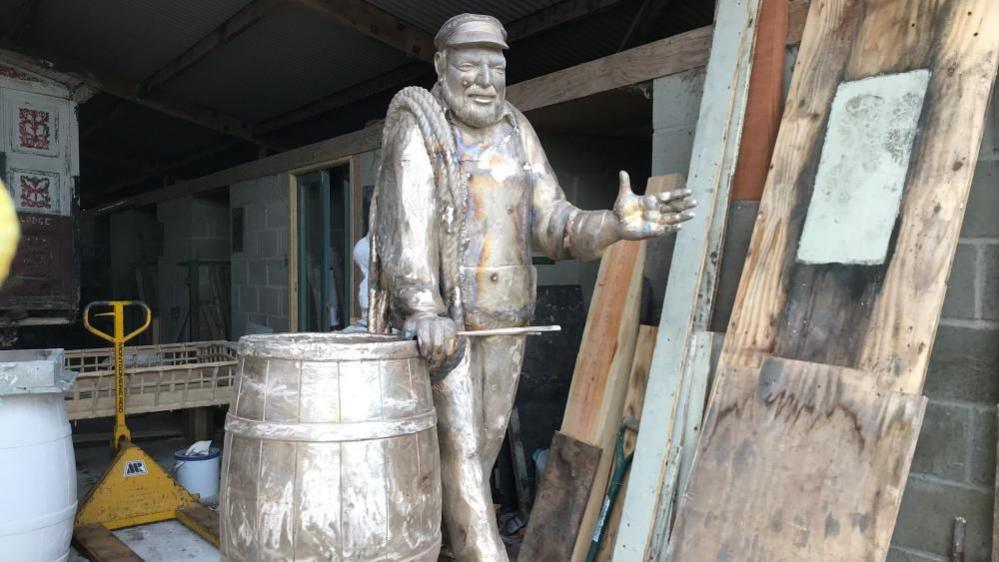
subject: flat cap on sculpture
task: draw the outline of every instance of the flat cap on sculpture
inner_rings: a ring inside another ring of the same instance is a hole
[[[467,45],[490,45],[505,49],[509,48],[506,42],[507,34],[501,22],[494,17],[486,15],[466,14],[455,15],[449,19],[442,25],[434,39],[434,44],[438,51],[450,46]]]

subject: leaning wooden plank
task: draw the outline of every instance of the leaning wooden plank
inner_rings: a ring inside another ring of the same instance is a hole
[[[743,137],[748,141],[740,143],[739,156],[731,191],[733,201],[760,201],[780,122],[784,96],[786,47],[788,28],[789,0],[761,0],[758,28],[754,50]]]
[[[716,272],[720,257],[732,175],[737,157],[746,101],[759,0],[722,0],[718,5],[711,50],[687,183],[700,203],[698,214],[678,233],[667,288],[643,415],[645,420],[674,415],[679,390],[678,377],[685,363],[690,334],[696,329],[707,329],[714,295]],[[616,562],[635,562],[647,560],[670,442],[671,428],[646,423],[640,433],[614,554]]]
[[[581,521],[572,561],[581,562],[585,559],[598,521],[614,460],[612,453],[621,421],[637,339],[646,248],[645,242],[617,242],[603,257],[585,327],[561,430],[565,434],[599,447],[608,453],[601,458],[585,512]],[[683,179],[679,174],[649,178],[645,194],[656,194],[682,187]]]
[[[709,355],[704,352],[704,339],[697,336],[707,333],[699,331],[691,334],[688,354],[678,381],[679,388],[673,413],[664,426],[669,432],[669,443],[672,453],[667,456],[653,523],[651,543],[649,547],[649,560],[657,562],[664,556],[672,522],[676,497],[676,485],[678,481],[682,456],[686,449],[683,439],[686,427],[686,416],[696,374],[701,374],[700,366]],[[706,381],[706,372],[703,377]]]
[[[845,366],[871,372],[879,378],[881,388],[916,393],[921,391],[982,135],[983,120],[999,57],[999,3],[989,0],[957,0],[949,2],[887,2],[880,0],[827,0],[811,6],[763,198],[728,331],[722,363],[756,366],[768,354]]]
[[[595,441],[601,434],[605,420],[599,416],[608,406],[610,387],[619,385],[623,390],[627,383],[624,379],[632,362],[638,327],[638,312],[641,295],[641,274],[645,251],[642,242],[618,242],[609,248],[602,259],[589,309],[564,413],[561,432],[574,438],[598,445]],[[623,394],[619,406],[623,406]]]
[[[726,373],[710,408],[697,453],[697,469],[690,478],[666,560],[688,562],[736,560],[747,562],[795,562],[803,560],[872,561],[885,559],[926,405],[925,397],[878,390],[875,378],[868,373],[840,367],[779,359],[766,359],[761,369],[733,367]]]
[[[675,493],[678,497],[683,494],[688,480],[698,439],[702,430],[709,387],[709,379],[715,365],[712,365],[712,358],[723,343],[723,335],[710,332],[698,332],[693,335],[691,343],[692,351],[689,372],[691,379],[683,422],[683,435],[679,444],[683,448],[678,460],[678,473],[675,485]]]
[[[73,546],[82,554],[93,562],[143,562],[141,558],[122,541],[100,524],[89,524],[74,528]]]
[[[549,458],[544,471],[535,504],[519,555],[519,560],[530,561],[564,561],[570,559],[575,544],[576,534],[601,455],[601,449],[556,432],[550,450]]]
[[[199,503],[177,509],[176,517],[178,521],[218,548],[220,544],[219,533],[219,513]]]
[[[684,377],[678,402],[676,415],[672,422],[671,444],[675,453],[668,456],[663,483],[663,490],[658,504],[650,560],[658,562],[664,559],[673,521],[677,497],[684,490],[691,466],[697,440],[702,427],[710,376],[713,367],[712,358],[715,354],[716,346],[720,346],[723,340],[721,335],[704,331],[692,333],[689,356],[685,366]]]
[[[621,418],[630,417],[640,421],[650,366],[658,329],[654,326],[640,325],[637,339],[632,367],[629,377],[628,389]],[[620,521],[624,495],[627,490],[629,475],[625,474],[621,484],[618,499],[612,508],[605,524],[605,535],[597,557],[597,562],[608,562],[611,558],[614,543]],[[633,454],[638,434],[630,431],[625,433],[623,444],[623,451],[625,456]]]

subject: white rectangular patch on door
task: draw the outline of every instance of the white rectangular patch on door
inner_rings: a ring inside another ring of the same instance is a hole
[[[914,140],[930,76],[929,70],[915,70],[909,72],[868,78],[840,84],[833,100],[812,194],[797,252],[797,261],[809,264],[827,264],[832,263],[874,265],[885,262],[890,239],[899,210]]]

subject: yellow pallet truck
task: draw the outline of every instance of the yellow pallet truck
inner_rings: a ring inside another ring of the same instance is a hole
[[[124,344],[147,329],[151,321],[151,312],[146,304],[136,301],[95,301],[86,306],[83,316],[84,327],[90,332],[113,344],[115,411],[115,422],[112,444],[113,461],[82,502],[75,519],[73,545],[94,562],[142,561],[124,542],[111,534],[112,530],[175,519],[218,547],[218,514],[199,503],[197,496],[189,492],[172,479],[153,459],[131,441],[131,435],[125,420],[126,389]],[[129,307],[138,307],[145,313],[143,326],[125,334],[125,310]],[[106,309],[93,317],[111,317],[113,321],[113,336],[92,326],[91,309],[95,307]]]

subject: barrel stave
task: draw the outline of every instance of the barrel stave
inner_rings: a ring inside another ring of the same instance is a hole
[[[297,516],[295,506],[297,499],[297,483],[294,477],[299,443],[272,441],[262,441],[261,446],[259,473],[256,494],[258,501],[257,508],[258,512],[257,531],[261,560],[280,560],[287,557],[288,553],[294,553],[293,521]]]
[[[301,423],[337,423],[341,422],[340,403],[341,392],[339,383],[340,377],[340,362],[320,362],[300,361],[301,384],[302,390],[300,403],[301,417]]]
[[[220,505],[221,509],[220,526],[220,535],[223,559],[252,561],[261,560],[257,548],[257,479],[256,468],[260,463],[261,442],[257,440],[247,439],[227,432],[223,453],[225,469],[222,476]]]
[[[308,453],[300,455],[296,469],[296,482],[300,490],[309,490],[299,496],[298,513],[295,523],[295,555],[300,560],[344,560],[342,551],[338,547],[342,540],[343,491],[341,487],[341,448],[339,443],[318,443],[309,446]]]

